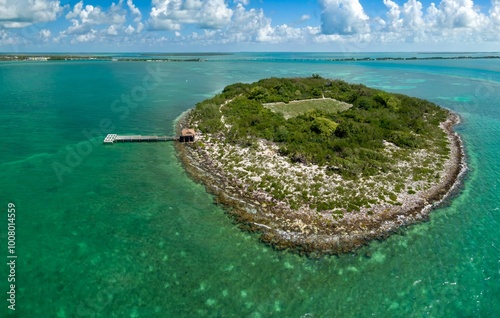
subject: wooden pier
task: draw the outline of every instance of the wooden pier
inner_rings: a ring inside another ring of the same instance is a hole
[[[146,136],[138,135],[128,135],[108,134],[104,140],[104,144],[112,144],[116,142],[152,142],[169,141],[190,142],[194,142],[196,137],[196,133],[194,129],[185,128],[181,130],[181,136],[162,136],[150,135]]]
[[[164,136],[153,136],[131,135],[125,135],[109,134],[105,137],[104,142],[106,144],[111,144],[117,142],[150,142],[171,141],[178,141],[180,137]]]

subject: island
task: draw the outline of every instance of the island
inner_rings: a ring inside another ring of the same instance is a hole
[[[326,79],[315,74],[307,78],[267,78],[254,83],[238,83],[225,87],[220,94],[199,103],[179,120],[178,129],[191,126],[196,132],[195,142],[176,145],[179,157],[190,176],[203,184],[215,197],[215,202],[224,206],[225,210],[242,229],[260,234],[260,240],[278,249],[285,249],[309,256],[352,252],[371,241],[384,239],[412,224],[427,220],[430,212],[452,193],[466,170],[465,157],[461,138],[452,128],[461,121],[459,116],[429,101],[400,94],[395,94],[339,80]]]

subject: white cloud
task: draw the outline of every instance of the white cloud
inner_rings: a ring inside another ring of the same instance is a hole
[[[51,31],[47,29],[42,29],[42,30],[38,32],[37,36],[41,41],[46,42],[50,39],[51,35]]]
[[[33,24],[32,22],[0,22],[0,26],[2,26],[6,28],[24,28]]]
[[[170,37],[162,35],[158,40],[153,31],[145,37],[135,39],[144,43],[175,43],[203,45],[219,45],[249,43],[261,43],[334,44],[338,47],[348,50],[363,50],[373,44],[402,43],[436,43],[440,41],[451,41],[460,42],[462,36],[474,41],[481,38],[490,19],[479,11],[472,0],[443,0],[436,5],[432,4],[425,8],[419,0],[406,0],[402,3],[397,0],[382,0],[387,9],[381,16],[368,17],[359,0],[319,0],[321,7],[321,26],[310,25],[301,27],[297,24],[312,20],[311,16],[306,13],[292,25],[274,25],[262,9],[245,7],[249,1],[227,0],[152,0],[152,7],[149,15],[148,26],[150,31],[161,30],[173,31]],[[493,0],[495,5],[490,10],[491,17],[498,16],[497,30],[500,30],[500,0]],[[123,32],[130,35],[140,32],[139,27],[129,25],[122,28]],[[139,16],[140,12],[135,10],[132,0],[126,0],[132,16]],[[500,37],[489,34],[489,38],[494,39]],[[190,31],[188,25],[192,26]]]
[[[489,11],[491,22],[494,24],[492,25],[500,26],[500,0],[493,0],[492,2],[492,6]]]
[[[83,24],[95,25],[102,24],[120,24],[125,22],[126,18],[126,14],[122,7],[123,0],[119,0],[118,4],[112,3],[112,4],[108,12],[103,11],[102,7],[90,5],[83,5],[83,1],[81,1],[75,5],[73,11],[69,12],[66,16],[67,19],[74,20],[79,20]]]
[[[91,28],[91,25],[87,23],[83,24],[79,22],[81,21],[74,19],[72,21],[72,25],[64,32],[69,35],[76,34],[83,34],[89,32]]]
[[[143,29],[144,31],[144,24],[140,22],[139,22],[137,27],[137,31],[138,33],[142,32]]]
[[[118,35],[118,31],[116,25],[111,25],[107,28],[106,33],[107,35],[114,36]]]
[[[204,2],[202,8],[198,11],[197,18],[199,22],[197,23],[203,28],[211,28],[216,29],[221,28],[227,25],[231,20],[233,14],[233,10],[229,9],[225,4],[224,0],[209,0]]]
[[[0,29],[0,45],[6,46],[7,45],[15,45],[19,43],[19,40],[11,35],[9,32]]]
[[[195,24],[204,29],[219,29],[227,25],[231,20],[234,11],[228,7],[224,0],[153,0],[150,15],[149,23],[152,30],[180,30],[183,24]]]
[[[142,22],[142,14],[140,10],[134,5],[133,0],[127,0],[127,5],[131,13],[134,18],[133,20],[136,24],[136,28],[131,27],[131,25],[130,25],[125,29],[125,33],[129,34],[129,35],[133,33],[134,31],[138,33],[142,32],[144,28],[144,24]]]
[[[176,10],[180,10],[182,1],[157,0],[153,0],[150,15],[149,23],[152,30],[181,30],[181,24],[177,22],[178,18],[174,16]]]
[[[0,26],[11,28],[19,28],[27,26],[34,23],[55,21],[65,8],[60,5],[60,1],[38,0],[0,0]]]
[[[113,3],[112,4],[107,15],[109,19],[107,22],[109,23],[118,24],[123,24],[126,20],[126,12],[123,8],[123,0],[120,0],[117,4]]]
[[[75,44],[76,43],[89,42],[93,41],[96,37],[96,33],[97,33],[95,30],[91,30],[91,31],[85,34],[82,34],[75,37],[71,40],[71,43]]]
[[[375,38],[384,43],[391,42],[395,43],[400,42],[427,43],[431,45],[438,43],[457,43],[461,44],[465,43],[480,42],[484,39],[488,38],[491,40],[498,39],[498,36],[493,36],[492,31],[495,27],[489,27],[495,16],[495,3],[498,3],[498,13],[500,17],[500,0],[494,0],[488,16],[480,12],[478,8],[472,0],[443,0],[437,5],[432,3],[425,9],[420,1],[414,0],[409,0],[401,6],[390,0],[383,0],[388,9],[388,11],[385,18],[376,17],[380,27],[379,32],[375,34]]]
[[[382,25],[387,27],[389,31],[399,30],[401,27],[402,23],[402,19],[400,18],[401,12],[401,10],[399,6],[394,2],[390,0],[384,0],[384,3],[389,10],[386,15],[387,15],[387,21],[382,20]]]
[[[485,16],[478,11],[475,7],[473,0],[441,0],[436,17],[440,23],[441,26],[449,28],[459,28],[464,27],[475,28],[481,26],[485,20]]]
[[[134,5],[133,0],[127,0],[127,4],[129,8],[129,9],[134,17],[134,22],[140,22],[142,18],[142,14],[140,10]]]
[[[330,34],[349,35],[362,33],[366,33],[370,31],[369,23],[369,18],[366,14],[359,0],[319,0],[322,9],[321,18],[322,23],[321,27],[323,34]]]
[[[237,4],[240,3],[243,5],[248,5],[250,1],[248,0],[233,0],[233,2]]]
[[[284,24],[273,26],[270,18],[266,17],[262,9],[251,9],[247,10],[241,3],[238,3],[232,12],[231,19],[224,27],[216,29],[212,28],[203,30],[203,32],[193,32],[188,35],[184,35],[179,30],[175,30],[175,37],[170,40],[176,43],[192,43],[196,42],[197,45],[204,45],[244,43],[283,43],[287,42],[302,43],[309,39],[315,34],[319,32],[319,28],[308,27],[298,28]]]
[[[410,0],[404,4],[402,9],[403,19],[402,19],[404,26],[412,30],[425,30],[426,26],[423,18],[422,5],[420,1],[414,0]]]
[[[223,38],[225,43],[273,43],[271,44],[292,42],[297,44],[304,43],[312,39],[313,36],[319,32],[319,28],[309,27],[299,28],[285,24],[273,26],[271,19],[267,17],[262,9],[253,9],[247,10],[242,4],[238,4],[234,11],[231,23],[222,31],[217,34],[217,37]]]
[[[299,20],[299,24],[300,23],[304,22],[310,19],[311,17],[310,15],[306,14],[304,14],[304,16],[303,14]]]
[[[102,40],[106,37],[117,37],[121,32],[128,33],[130,29],[124,27],[127,17],[127,12],[123,7],[123,0],[111,4],[110,8],[104,9],[100,6],[86,5],[83,0],[74,5],[73,9],[66,14],[66,19],[70,20],[72,24],[67,30],[61,32],[53,41],[59,42],[69,36],[69,41],[72,43],[90,42],[98,39]],[[136,8],[130,0],[127,3],[129,7]],[[137,17],[137,11],[132,10],[131,13]],[[139,20],[138,24],[142,24]],[[137,29],[133,27],[134,31]]]
[[[73,19],[79,17],[82,11],[83,5],[83,1],[81,1],[74,5],[73,11],[69,12],[66,16],[66,19]]]
[[[226,32],[230,39],[234,41],[254,41],[258,33],[263,34],[261,30],[265,29],[269,29],[271,26],[271,20],[266,17],[262,9],[258,10],[254,9],[246,10],[240,3],[235,9],[231,25]]]
[[[97,0],[80,0],[72,5],[61,6],[60,1],[50,0],[0,0],[0,44],[15,42],[19,45],[48,42],[64,44],[90,42],[108,43],[114,46],[131,43],[135,45],[163,45],[182,44],[188,49],[190,44],[194,47],[225,45],[240,45],[249,48],[255,43],[269,44],[284,43],[283,47],[295,47],[291,44],[310,44],[312,49],[320,48],[350,50],[365,50],[370,47],[398,48],[405,44],[412,45],[419,42],[424,49],[438,44],[446,48],[446,43],[459,45],[489,42],[492,48],[500,39],[500,0],[491,0],[491,6],[481,8],[472,0],[438,0],[428,5],[422,0],[379,0],[386,8],[376,16],[361,6],[369,0],[318,0],[321,12],[319,24],[311,17],[314,10],[301,12],[292,24],[275,24],[260,8],[262,1],[253,1],[249,8],[250,0],[152,0],[149,14],[136,6],[134,0],[115,0],[111,5],[101,6]],[[34,26],[30,36],[16,36],[17,29],[7,33],[1,28],[19,28],[28,27],[34,23],[48,23],[41,26]],[[47,24],[61,16],[69,21],[70,26],[60,33]],[[148,31],[165,30],[173,31],[168,35],[155,32],[143,32],[148,27]]]
[[[129,25],[124,29],[126,30],[124,30],[126,34],[130,35],[134,33],[135,32],[135,28],[130,25]]]

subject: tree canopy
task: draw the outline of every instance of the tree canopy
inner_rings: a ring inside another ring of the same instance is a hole
[[[221,94],[197,104],[191,116],[198,123],[198,128],[204,133],[219,134],[228,142],[250,147],[259,138],[278,144],[281,155],[289,157],[292,161],[327,165],[331,171],[339,172],[344,176],[371,175],[388,168],[391,160],[383,153],[384,141],[390,142],[401,148],[426,148],[439,138],[444,138],[444,134],[438,124],[446,119],[449,112],[428,101],[404,95],[385,92],[357,84],[352,84],[339,80],[328,80],[315,75],[308,78],[268,78],[251,84],[239,83],[227,86]],[[285,119],[282,114],[274,112],[265,107],[265,103],[288,102],[296,100],[318,99],[329,98],[352,104],[351,108],[341,112],[330,112],[318,110],[311,110],[292,118]]]

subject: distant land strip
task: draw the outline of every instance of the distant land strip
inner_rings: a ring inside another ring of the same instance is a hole
[[[161,54],[145,54],[146,57],[120,57],[92,55],[53,55],[35,54],[31,55],[27,54],[0,54],[0,61],[86,61],[141,62],[216,62],[237,60],[250,61],[321,61],[342,62],[375,61],[407,61],[430,60],[463,60],[492,59],[500,59],[500,55],[474,56],[438,56],[416,57],[356,57],[334,58],[269,58],[263,57],[227,59],[204,59],[200,57],[195,57],[191,54],[174,54]],[[200,54],[195,56],[214,56],[222,54]],[[180,56],[186,56],[191,58],[180,58]],[[169,58],[166,56],[174,56],[177,58]]]

